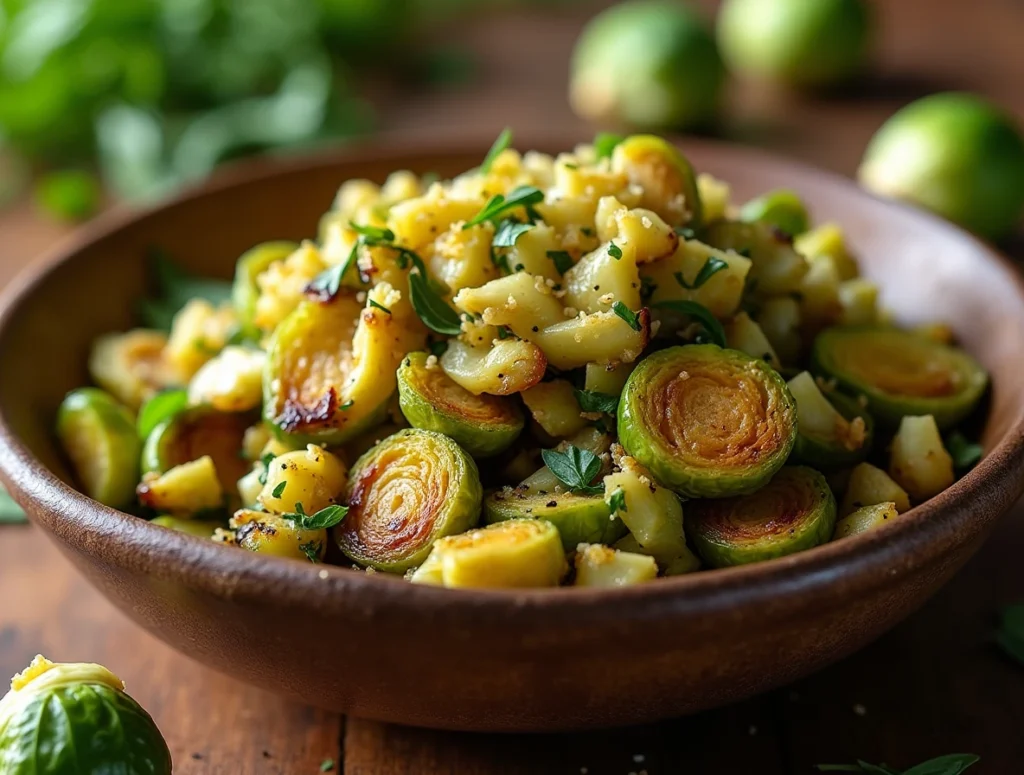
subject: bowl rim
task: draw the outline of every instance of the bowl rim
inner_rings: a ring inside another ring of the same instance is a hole
[[[44,529],[91,551],[105,545],[104,558],[114,555],[116,564],[217,596],[266,603],[269,588],[276,603],[328,612],[351,610],[354,601],[413,612],[428,610],[455,612],[470,607],[484,621],[529,616],[536,608],[599,621],[612,609],[629,612],[630,619],[671,609],[675,614],[701,616],[730,606],[773,605],[784,595],[813,590],[815,605],[824,606],[910,575],[937,561],[960,544],[977,540],[1024,491],[1024,410],[999,442],[975,467],[946,490],[879,529],[774,560],[662,579],[656,583],[616,588],[574,588],[497,590],[453,589],[409,584],[399,577],[361,572],[343,567],[229,551],[214,542],[162,528],[94,501],[58,479],[14,434],[0,406],[0,478]],[[468,150],[487,150],[479,133],[467,138],[449,132],[404,145],[386,133],[369,142],[354,142],[334,150],[281,159],[261,158],[233,164],[204,183],[189,186],[170,199],[136,210],[121,205],[75,231],[20,271],[0,294],[0,337],[24,305],[62,265],[82,250],[131,224],[160,217],[164,212],[213,194],[305,170],[370,161],[396,165],[405,160],[468,155]],[[1005,272],[1024,308],[1024,280],[1006,258],[974,236],[928,212],[868,193],[846,177],[773,153],[704,138],[671,137],[679,145],[738,156],[759,165],[785,169],[796,177],[816,177],[828,185],[898,210],[962,241]],[[580,135],[550,132],[526,138],[530,147],[573,147]],[[979,501],[986,506],[981,513],[971,507]]]

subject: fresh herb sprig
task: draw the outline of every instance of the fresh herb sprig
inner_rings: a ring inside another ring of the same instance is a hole
[[[477,214],[463,225],[463,230],[488,221],[495,221],[510,211],[520,207],[525,208],[527,216],[531,221],[540,220],[540,215],[531,207],[544,200],[544,194],[540,189],[530,186],[520,186],[510,191],[507,197],[501,194],[494,195]]]
[[[560,481],[572,492],[578,492],[586,494],[598,494],[603,492],[603,486],[591,484],[600,471],[601,461],[599,457],[588,450],[569,445],[563,453],[553,449],[542,451],[542,457],[545,464]]]
[[[628,324],[634,331],[641,331],[643,327],[638,315],[631,310],[621,301],[615,301],[612,307],[613,313]]]
[[[496,139],[489,150],[480,166],[480,171],[484,174],[489,173],[497,157],[510,146],[513,136],[512,130],[506,126],[501,132]]]
[[[504,219],[499,225],[492,240],[492,247],[513,247],[521,235],[534,228],[534,224],[530,223],[522,223],[512,218]]]
[[[461,320],[458,314],[431,286],[425,274],[421,270],[409,274],[409,285],[410,301],[414,309],[421,320],[428,328],[437,333],[448,336],[457,336],[461,331]]]
[[[619,396],[604,393],[600,392],[581,389],[576,389],[574,392],[577,402],[583,412],[598,412],[612,414],[616,412],[619,400]]]
[[[898,770],[883,764],[875,765],[859,759],[855,764],[817,764],[817,769],[822,772],[868,773],[872,775],[960,775],[980,760],[980,757],[974,754],[950,754],[928,760],[903,771]]]
[[[717,273],[728,268],[727,262],[714,256],[708,256],[708,257],[696,275],[692,283],[687,282],[682,272],[675,272],[674,276],[679,285],[688,290],[697,290],[705,284]]]
[[[349,510],[347,506],[334,504],[321,509],[313,514],[306,514],[301,503],[296,502],[295,507],[295,512],[281,514],[283,517],[292,521],[301,529],[308,530],[328,529],[337,525],[345,518]]]
[[[723,326],[705,306],[697,302],[685,300],[670,300],[653,303],[654,308],[668,310],[687,315],[696,320],[713,343],[722,348],[726,347],[726,336]]]

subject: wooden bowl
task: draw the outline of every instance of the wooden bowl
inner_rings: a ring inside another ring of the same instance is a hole
[[[411,585],[400,579],[249,554],[161,528],[93,502],[72,488],[52,435],[55,410],[66,391],[86,381],[85,359],[90,341],[99,334],[132,326],[134,301],[144,292],[143,253],[158,244],[194,272],[229,277],[239,253],[260,240],[310,237],[340,182],[356,176],[380,180],[395,167],[450,174],[480,162],[486,142],[450,143],[397,151],[369,145],[314,159],[241,169],[153,211],[99,220],[8,290],[0,330],[0,479],[85,576],[129,616],[179,650],[215,668],[273,691],[358,716],[429,727],[469,730],[562,730],[643,722],[717,706],[790,681],[854,652],[916,609],[969,558],[1024,487],[1024,287],[1007,263],[978,241],[942,221],[912,209],[872,198],[844,179],[751,151],[701,140],[682,143],[696,166],[729,181],[738,200],[773,187],[791,186],[807,198],[818,221],[837,220],[845,226],[866,274],[881,283],[884,303],[906,323],[944,319],[992,375],[991,413],[984,431],[985,459],[953,487],[878,531],[763,564],[701,573],[618,590],[464,591]],[[520,146],[557,150],[572,143],[528,138]]]

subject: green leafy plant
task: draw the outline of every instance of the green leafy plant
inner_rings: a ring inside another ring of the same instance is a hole
[[[642,330],[642,325],[636,313],[632,312],[622,301],[615,301],[612,306],[612,310],[616,316],[625,321],[633,330],[638,331]]]
[[[601,465],[600,459],[592,452],[570,445],[563,453],[556,450],[542,450],[542,458],[544,462],[552,472],[570,491],[588,494],[595,494],[603,492],[603,487],[591,484],[600,471]]]
[[[292,521],[300,528],[308,530],[328,529],[338,524],[346,517],[349,510],[348,506],[334,505],[328,506],[310,515],[305,513],[301,503],[295,503],[296,511],[291,513],[285,513],[281,516]],[[275,497],[280,497],[276,490],[284,490],[280,484],[275,490]]]
[[[576,399],[582,411],[587,412],[598,412],[614,414],[618,406],[619,396],[599,392],[580,389],[576,389],[574,392]]]

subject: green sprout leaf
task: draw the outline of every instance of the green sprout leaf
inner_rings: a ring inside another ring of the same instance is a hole
[[[2,485],[0,485],[0,524],[15,524],[27,522],[27,518],[23,510],[13,499]]]
[[[333,527],[341,522],[349,511],[349,507],[335,504],[328,506],[310,515],[304,513],[301,503],[296,503],[296,512],[281,514],[285,518],[294,521],[297,527],[307,530],[327,529]]]
[[[540,218],[532,208],[533,205],[543,201],[544,195],[541,190],[531,186],[519,186],[511,191],[507,198],[499,193],[491,198],[480,212],[463,225],[463,229],[489,221],[495,221],[510,211],[520,207],[525,207],[528,216],[533,220]]]
[[[705,306],[697,302],[691,301],[672,300],[659,302],[652,305],[656,308],[669,310],[690,316],[698,322],[713,342],[722,348],[726,347],[726,336],[723,326]]]
[[[552,472],[570,491],[588,494],[597,494],[603,492],[603,487],[592,485],[593,480],[599,473],[601,466],[600,458],[588,450],[569,445],[565,452],[560,452],[556,450],[542,450],[542,457],[544,462]]]
[[[948,436],[946,443],[946,447],[953,461],[954,468],[959,471],[967,471],[974,467],[980,460],[983,454],[983,449],[980,444],[969,442],[959,431],[955,431]]]
[[[599,392],[580,389],[576,389],[574,392],[576,399],[582,411],[587,412],[599,412],[613,414],[616,412],[619,400],[619,396]]]
[[[675,272],[674,276],[677,282],[684,288],[688,290],[695,290],[700,288],[717,273],[728,268],[728,263],[723,260],[713,256],[709,256],[695,277],[692,283],[688,283],[681,272]]]
[[[642,325],[636,313],[632,312],[622,301],[616,301],[612,306],[612,310],[616,315],[627,323],[633,330],[638,331],[642,330]]]
[[[510,146],[513,135],[511,129],[506,126],[498,136],[487,153],[480,167],[480,171],[484,174],[489,173],[493,163],[499,154],[505,150]]]
[[[614,133],[600,132],[595,137],[593,143],[594,148],[597,159],[607,158],[611,157],[615,149],[626,137]]]
[[[461,320],[453,308],[431,288],[423,274],[411,273],[409,277],[410,300],[415,311],[425,325],[434,332],[448,336],[457,336],[461,331]]]
[[[564,274],[575,265],[571,254],[566,251],[552,250],[547,250],[546,257],[553,261],[556,269],[560,274]]]
[[[520,236],[524,233],[534,228],[533,223],[522,223],[510,218],[501,222],[494,236],[492,243],[493,247],[513,247]]]
[[[141,407],[137,418],[137,427],[139,438],[144,441],[160,423],[177,414],[188,406],[188,395],[185,389],[172,389],[160,392],[148,399]]]

